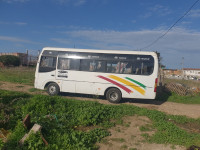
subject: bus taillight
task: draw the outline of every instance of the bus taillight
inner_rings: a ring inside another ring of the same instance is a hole
[[[157,90],[157,87],[158,79],[157,77],[155,80],[154,92],[158,91]]]

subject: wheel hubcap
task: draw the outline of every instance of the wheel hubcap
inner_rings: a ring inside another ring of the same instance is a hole
[[[49,89],[49,91],[52,95],[53,94],[56,92],[56,87],[55,86],[51,86]]]
[[[116,92],[112,92],[110,95],[110,100],[114,101],[118,99],[118,94]]]

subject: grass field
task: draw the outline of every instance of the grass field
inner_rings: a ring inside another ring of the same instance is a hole
[[[158,93],[156,99],[158,101],[165,101],[178,103],[189,104],[200,104],[200,94],[192,95],[184,96],[180,96],[175,93],[165,92],[161,92],[163,93]]]
[[[126,116],[138,115],[139,116],[147,116],[152,122],[152,126],[144,126],[139,129],[144,132],[143,137],[145,137],[146,141],[152,143],[179,145],[187,147],[194,145],[200,146],[200,134],[199,129],[200,123],[200,119],[193,119],[182,116],[167,115],[164,113],[154,110],[150,110],[128,105],[104,105],[96,102],[80,101],[58,97],[54,97],[39,95],[34,96],[24,93],[4,91],[5,90],[0,90],[0,105],[1,109],[0,116],[0,127],[10,131],[11,133],[6,143],[3,143],[0,139],[0,149],[13,149],[17,150],[23,148],[18,145],[18,141],[22,138],[24,134],[28,132],[23,126],[21,122],[26,115],[26,114],[30,114],[32,123],[37,123],[43,126],[42,133],[46,140],[48,141],[49,145],[45,147],[41,139],[39,134],[33,135],[25,142],[23,149],[77,149],[99,149],[95,144],[97,142],[101,142],[101,139],[109,135],[108,128],[112,127],[119,123],[123,124],[122,118]],[[150,135],[145,133],[145,131],[154,130],[156,134]],[[88,132],[81,129],[88,128]]]
[[[0,81],[4,81],[8,82],[19,83],[24,84],[33,85],[34,81],[34,78],[35,68],[31,67],[13,67],[9,68],[0,68]]]

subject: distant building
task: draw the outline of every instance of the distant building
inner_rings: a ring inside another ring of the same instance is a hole
[[[177,78],[181,79],[185,78],[183,79],[188,79],[195,80],[200,79],[200,69],[192,68],[183,68],[182,70],[174,69],[163,69],[164,75],[166,78]]]
[[[177,69],[163,69],[164,75],[167,76],[181,76],[182,75],[182,71]]]
[[[0,56],[5,55],[9,55],[16,56],[20,58],[20,61],[21,65],[27,65],[28,63],[28,54],[24,53],[0,53]]]
[[[183,68],[183,71],[184,77],[195,77],[200,78],[200,69],[192,68]]]

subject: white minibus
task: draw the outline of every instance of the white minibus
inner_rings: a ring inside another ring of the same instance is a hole
[[[48,95],[56,95],[61,92],[78,93],[89,94],[96,95],[105,96],[107,100],[113,103],[119,103],[122,98],[149,99],[154,99],[156,95],[156,91],[158,74],[158,56],[156,52],[131,51],[107,50],[78,49],[70,48],[64,48],[44,47],[38,59],[35,76],[35,88],[40,89],[47,89]]]

